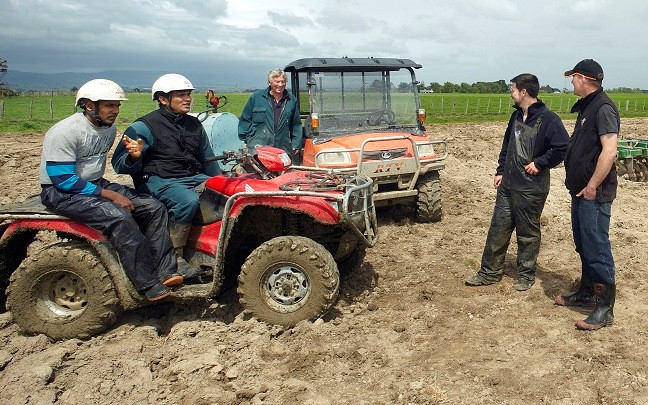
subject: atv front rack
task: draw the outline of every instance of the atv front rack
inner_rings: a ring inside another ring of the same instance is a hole
[[[219,246],[222,246],[231,216],[229,215],[235,202],[241,198],[258,197],[314,197],[327,200],[337,209],[340,217],[340,223],[356,234],[364,244],[371,247],[377,243],[377,222],[375,208],[373,201],[372,187],[373,181],[369,178],[353,176],[350,180],[338,186],[338,191],[342,189],[343,193],[339,193],[316,191],[292,190],[282,191],[248,191],[236,193],[229,197],[223,209],[222,224],[219,233]]]

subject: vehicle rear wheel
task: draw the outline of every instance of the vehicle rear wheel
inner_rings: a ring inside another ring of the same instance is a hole
[[[242,267],[239,277],[238,294],[245,311],[264,322],[286,326],[292,326],[302,320],[316,319],[328,311],[336,301],[339,290],[339,274],[337,266],[331,254],[321,245],[307,238],[298,236],[280,236],[272,239],[262,244],[249,255]]]
[[[87,338],[101,332],[114,323],[120,308],[114,286],[106,270],[89,246],[76,242],[64,242],[49,247],[28,257],[11,276],[10,284],[7,290],[7,306],[14,320],[22,330],[28,333],[42,333],[55,340],[74,338]]]
[[[417,183],[418,192],[417,205],[417,220],[420,222],[436,222],[440,221],[442,217],[441,192],[439,174],[436,170],[425,174],[420,177]]]

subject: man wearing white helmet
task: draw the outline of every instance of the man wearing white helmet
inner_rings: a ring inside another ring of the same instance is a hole
[[[144,294],[148,300],[155,301],[167,297],[170,292],[168,286],[180,284],[184,280],[177,272],[177,267],[171,243],[167,232],[168,218],[164,205],[149,196],[136,194],[135,190],[104,179],[107,154],[116,137],[115,121],[122,101],[127,100],[121,87],[109,80],[95,79],[85,84],[78,90],[76,102],[83,110],[55,124],[45,135],[40,167],[41,201],[49,210],[102,231],[116,250],[127,275],[136,289]]]
[[[158,109],[138,119],[125,131],[122,141],[117,147],[112,159],[112,165],[117,173],[130,174],[138,191],[150,194],[164,204],[169,211],[171,240],[177,255],[179,273],[186,278],[193,277],[199,274],[199,269],[189,265],[183,257],[184,251],[191,225],[199,206],[199,194],[195,188],[204,183],[209,177],[221,173],[217,163],[207,161],[214,153],[201,123],[196,117],[189,115],[191,103],[191,93],[194,88],[191,82],[184,76],[172,73],[161,76],[152,86],[152,98],[160,103]]]

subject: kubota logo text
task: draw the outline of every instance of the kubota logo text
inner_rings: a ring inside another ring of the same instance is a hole
[[[380,164],[376,166],[376,170],[372,173],[379,173],[396,172],[400,171],[402,169],[403,163],[401,162],[389,162],[391,163]]]

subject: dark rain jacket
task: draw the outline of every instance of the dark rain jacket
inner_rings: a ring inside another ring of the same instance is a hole
[[[274,146],[282,149],[287,152],[289,156],[293,155],[292,150],[302,149],[302,125],[296,97],[288,91],[283,92],[286,97],[276,131],[275,131],[273,106],[269,87],[264,89],[255,91],[250,97],[246,104],[240,117],[238,128],[239,138],[246,143],[249,151],[253,154],[257,146]]]

